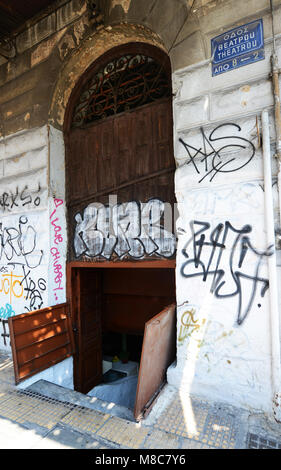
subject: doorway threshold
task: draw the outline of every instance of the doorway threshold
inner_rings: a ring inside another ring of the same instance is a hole
[[[102,413],[109,414],[130,421],[135,422],[133,412],[134,411],[120,405],[101,400],[100,398],[88,396],[84,394],[44,380],[39,380],[28,387],[24,390],[52,399],[62,402],[86,408],[93,409]]]

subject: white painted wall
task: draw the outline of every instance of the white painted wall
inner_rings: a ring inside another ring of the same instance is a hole
[[[66,215],[65,200],[65,157],[63,133],[50,125],[49,130],[50,187],[49,208],[49,231],[50,243],[49,260],[48,305],[54,305],[66,302],[66,267],[67,245]]]
[[[69,357],[61,362],[21,382],[18,386],[19,389],[24,389],[30,386],[39,380],[44,380],[64,387],[72,390],[74,389],[73,380],[73,358]]]
[[[47,127],[22,132],[2,140],[0,144],[0,166],[1,170],[0,205],[0,319],[6,319],[11,316],[46,306],[48,299],[48,260],[49,238],[48,233],[45,229],[48,225],[48,136]],[[2,337],[4,323],[0,322],[0,347],[10,352],[9,340]]]
[[[173,79],[176,96],[174,100],[174,147],[177,164],[175,179],[179,216],[177,223],[178,233],[177,268],[177,362],[168,370],[168,382],[176,386],[184,393],[191,393],[211,399],[221,400],[244,407],[272,412],[271,351],[269,289],[262,295],[263,280],[268,280],[268,255],[258,255],[267,251],[264,207],[263,158],[260,138],[261,132],[260,118],[262,109],[267,108],[272,112],[273,99],[271,82],[269,78],[272,43],[267,41],[265,60],[212,78],[210,64],[205,63],[195,68],[191,67],[174,73]],[[276,228],[280,228],[277,186],[276,181],[276,165],[273,160],[274,204]],[[222,149],[213,161],[213,165],[226,164],[219,173],[212,170],[212,156],[207,157],[207,166],[203,156]],[[211,233],[220,225],[222,230],[218,238],[220,244],[225,237],[219,258],[220,247],[215,247]],[[221,270],[221,277],[212,290],[213,274],[202,275],[217,268]],[[270,129],[271,137],[274,141],[274,124],[271,116]],[[205,237],[201,252],[198,242],[201,235]],[[240,231],[244,228],[244,239],[233,230]],[[281,55],[281,42],[277,40],[278,54]],[[202,137],[202,128],[207,138]],[[193,235],[201,229],[200,235]]]
[[[58,304],[66,301],[66,275],[65,270],[67,241],[66,234],[64,163],[64,150],[62,134],[52,128],[44,127],[18,133],[2,140],[0,144],[0,245],[0,320],[36,309]],[[31,378],[22,384],[28,384],[42,378],[61,384],[64,376],[66,383],[72,382],[72,358],[69,360]],[[8,333],[8,325],[3,326],[3,321],[0,321],[0,348],[11,354],[10,339],[3,336],[4,328]]]
[[[177,71],[173,75],[173,84],[176,95],[174,101],[174,148],[177,165],[175,179],[179,213],[178,229],[177,276],[177,363],[168,370],[168,381],[186,394],[190,392],[201,396],[270,412],[272,407],[270,315],[268,290],[262,295],[263,280],[268,280],[267,256],[258,256],[267,250],[266,244],[260,114],[267,107],[272,113],[273,99],[270,78],[270,57],[272,50],[270,19],[268,13],[264,20],[266,43],[264,60],[212,78],[211,65],[206,62]],[[65,209],[64,149],[62,132],[46,126],[39,129],[23,132],[0,141],[0,235],[1,239],[0,266],[0,316],[23,313],[30,308],[31,288],[24,285],[23,272],[28,270],[28,281],[39,293],[31,298],[36,306],[47,306],[65,301],[65,266],[67,241],[66,236]],[[41,378],[61,384],[72,382],[72,359],[63,362],[23,383],[23,387]],[[224,169],[231,171],[206,174],[212,169],[212,158],[208,157],[208,167],[196,154],[199,149],[207,154],[212,151],[211,144],[217,151],[226,146],[214,161],[213,165],[233,159]],[[219,248],[213,245],[210,233],[221,225],[219,243],[225,234],[224,246],[219,259]],[[220,269],[221,277],[211,293],[212,273],[203,280],[202,271]],[[202,227],[205,242],[200,253],[191,225],[195,221],[195,229]],[[220,33],[222,29],[214,30],[225,25],[223,16],[213,20],[210,39]],[[277,188],[274,184],[274,203],[276,227],[280,229]],[[281,41],[279,37],[276,43],[281,64]],[[0,348],[9,349],[0,335]],[[274,141],[274,127],[271,115],[271,136]],[[216,140],[211,141],[212,131],[220,125],[213,135]],[[195,252],[198,253],[198,268],[195,262]],[[203,139],[201,127],[209,141]],[[186,149],[195,158],[193,163]],[[14,290],[8,284],[14,281]],[[274,183],[277,175],[274,167]],[[255,286],[254,277],[259,277]],[[0,334],[3,327],[0,321]],[[245,233],[237,235],[243,229]],[[241,304],[239,317],[239,300]]]

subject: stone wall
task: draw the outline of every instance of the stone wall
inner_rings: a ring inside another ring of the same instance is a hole
[[[173,75],[175,96],[174,103],[174,147],[177,164],[176,177],[176,192],[180,215],[178,223],[177,278],[178,324],[177,331],[177,363],[169,369],[168,379],[171,384],[176,384],[182,391],[270,412],[272,405],[272,391],[271,334],[268,273],[268,259],[271,253],[267,244],[264,205],[264,194],[261,111],[268,108],[270,115],[270,129],[273,156],[275,134],[273,118],[273,101],[270,60],[272,48],[268,15],[259,11],[255,18],[263,17],[266,38],[265,59],[259,62],[212,78],[211,64],[207,61],[178,70]],[[280,221],[277,184],[277,165],[272,157],[275,229],[280,234]],[[280,62],[281,43],[279,37],[275,43]],[[210,38],[219,34],[219,30],[211,31]]]
[[[115,0],[99,2],[96,16],[87,10],[85,1],[74,0],[64,5],[59,1],[55,11],[34,23],[27,24],[25,29],[15,37],[17,56],[0,64],[0,176],[1,180],[0,211],[1,244],[0,261],[0,305],[2,318],[35,308],[65,301],[65,266],[66,244],[63,122],[68,100],[77,81],[90,64],[104,52],[116,45],[134,41],[148,42],[166,50],[171,59],[174,100],[174,150],[177,166],[175,178],[179,211],[178,230],[177,279],[178,323],[177,332],[177,363],[169,369],[168,380],[183,391],[226,401],[240,405],[270,411],[272,402],[270,316],[267,261],[270,254],[267,244],[265,228],[261,112],[266,107],[271,112],[270,131],[274,153],[273,95],[270,74],[270,57],[272,53],[272,29],[269,2],[265,0],[200,0],[196,1],[170,0]],[[221,33],[259,18],[264,19],[265,59],[254,64],[214,77],[211,73],[211,39]],[[281,4],[279,0],[274,2],[276,43],[280,64],[281,56]],[[280,231],[277,185],[277,170],[274,164],[273,184],[276,231]],[[0,347],[9,348],[2,341]]]
[[[50,186],[49,169],[50,146],[54,151],[58,148],[53,129],[51,133],[48,125],[28,131],[22,131],[5,139],[0,148],[1,154],[0,235],[0,319],[2,323],[11,316],[65,301],[65,274],[66,238],[64,202],[64,193],[57,189],[60,171],[53,175]],[[7,338],[0,336],[0,347],[10,350],[10,346]],[[53,194],[49,195],[49,188],[53,188]],[[4,326],[0,325],[1,334]]]
[[[17,53],[16,58],[8,60],[0,57],[0,87],[1,91],[0,102],[0,135],[6,136],[21,130],[42,126],[48,122],[51,105],[60,78],[64,71],[68,72],[70,83],[72,74],[69,66],[72,56],[78,60],[88,46],[89,52],[87,66],[98,56],[105,51],[107,42],[111,43],[112,47],[125,41],[129,42],[142,40],[154,43],[165,48],[170,56],[174,72],[210,58],[210,39],[223,31],[257,18],[264,18],[265,40],[271,37],[271,21],[268,0],[257,0],[248,2],[227,0],[192,1],[174,0],[143,0],[140,5],[139,0],[109,0],[97,3],[96,11],[89,11],[86,0],[71,0],[67,3],[61,1],[55,2],[56,10],[34,22],[29,21],[13,39]],[[276,34],[281,33],[280,20],[280,0],[275,2],[275,26]],[[95,34],[104,32],[108,38],[103,47],[89,49],[89,43],[98,45],[99,37]],[[52,118],[55,112],[51,112],[50,122],[61,129],[62,122]],[[210,83],[211,87],[219,85],[219,79]],[[138,26],[135,32],[127,25]],[[225,85],[230,78],[225,76],[223,80]],[[259,65],[251,67],[260,70]],[[125,31],[132,31],[129,35]]]

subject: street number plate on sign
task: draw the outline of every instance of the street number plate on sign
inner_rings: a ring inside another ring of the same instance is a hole
[[[263,25],[262,19],[260,19],[233,29],[211,39],[212,67],[212,76],[214,76],[251,63],[264,59],[264,48]]]

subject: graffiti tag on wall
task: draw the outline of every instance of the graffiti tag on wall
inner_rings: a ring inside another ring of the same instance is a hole
[[[1,334],[2,339],[3,337],[3,342],[4,346],[8,346],[8,338],[10,337],[8,325],[8,320],[0,317],[0,326],[2,323],[3,328],[3,332]],[[9,315],[12,316],[14,315]]]
[[[178,342],[179,346],[183,344],[186,339],[198,331],[203,324],[205,323],[205,319],[203,319],[201,324],[200,325],[199,318],[195,318],[196,314],[196,310],[195,308],[190,306],[187,310],[182,313],[180,320],[179,332],[178,337]]]
[[[63,286],[63,270],[61,262],[61,258],[60,245],[63,241],[62,232],[62,228],[59,222],[59,218],[57,214],[57,208],[63,204],[63,200],[54,198],[54,203],[55,207],[50,216],[51,224],[53,230],[52,245],[50,250],[52,258],[53,269],[54,281],[55,286],[53,290],[55,301],[58,301],[57,291],[62,291],[64,287]]]
[[[26,184],[22,190],[17,187],[14,191],[11,190],[0,193],[0,213],[12,212],[13,210],[18,209],[30,207],[34,207],[35,208],[39,206],[41,202],[40,193],[41,195],[41,186],[38,182],[38,188],[35,192],[30,190]]]
[[[43,293],[46,289],[46,280],[41,277],[37,280],[34,280],[33,275],[30,270],[26,269],[26,267],[22,265],[23,275],[23,279],[20,284],[22,285],[25,293],[25,302],[26,304],[24,308],[27,311],[31,311],[36,310],[42,308],[43,304]]]
[[[2,293],[9,296],[9,301],[11,305],[12,303],[15,298],[19,298],[23,297],[23,288],[21,282],[21,281],[23,277],[22,275],[16,275],[12,272],[4,274],[2,274],[0,278],[0,294]]]
[[[220,223],[212,231],[209,222],[197,221],[192,221],[190,225],[192,236],[183,249],[182,252],[186,260],[181,267],[181,274],[184,278],[189,279],[197,277],[201,278],[204,282],[211,277],[212,279],[210,290],[216,298],[221,299],[236,297],[238,301],[237,316],[237,322],[239,326],[244,322],[252,307],[258,293],[263,297],[269,286],[269,281],[260,275],[261,263],[264,257],[272,255],[272,247],[268,247],[267,251],[258,251],[252,244],[249,236],[252,230],[251,225],[245,225],[240,229],[236,229],[230,222]],[[253,255],[256,261],[249,263],[249,255]],[[222,262],[223,254],[227,257],[226,261]]]
[[[7,318],[11,317],[15,315],[14,309],[13,311],[11,304],[6,303],[5,307],[0,307],[0,319],[9,319]]]
[[[42,295],[46,288],[46,283],[45,279],[41,277],[37,280],[34,280],[33,274],[31,274],[31,270],[24,265],[25,264],[18,263],[16,267],[21,269],[22,273],[21,275],[17,275],[12,271],[2,275],[0,278],[0,298],[4,296],[8,296],[9,304],[6,303],[6,307],[0,307],[0,318],[7,318],[14,315],[14,311],[12,308],[16,299],[21,299],[23,304],[26,304],[21,308],[27,311],[30,311],[41,308],[43,304],[43,299]],[[10,270],[11,266],[9,266]]]
[[[241,132],[241,127],[234,123],[224,123],[212,130],[207,137],[204,131],[201,127],[202,145],[199,147],[195,147],[187,143],[181,137],[179,140],[187,152],[188,158],[185,162],[186,165],[191,164],[198,175],[200,175],[198,183],[201,183],[205,178],[209,177],[210,183],[218,173],[229,173],[237,171],[248,165],[255,155],[255,147],[252,142],[241,136],[228,133],[230,127],[232,132],[236,131]],[[225,130],[226,135],[222,136],[222,130]]]
[[[160,257],[170,258],[174,255],[176,247],[176,239],[173,233],[166,229],[166,222],[162,222],[166,214],[171,216],[170,205],[158,199],[152,199],[145,203],[133,201],[126,203],[117,204],[112,207],[97,203],[90,204],[84,209],[83,218],[79,212],[75,217],[76,223],[74,239],[74,248],[76,257],[83,255],[89,257],[101,257],[109,260],[115,257],[121,259],[125,257],[130,257],[134,259],[138,259],[148,256],[156,255]]]
[[[2,264],[0,267],[0,318],[4,327],[4,322],[10,317],[20,313],[37,309],[43,307],[43,296],[46,289],[46,280],[38,273],[38,269],[41,265],[43,256],[43,250],[39,249],[38,245],[36,225],[32,224],[32,216],[29,217],[21,215],[2,219],[6,222],[0,222],[0,260]]]
[[[28,218],[25,216],[20,216],[16,226],[9,226],[5,227],[1,221],[0,224],[0,260],[2,263],[6,262],[14,264],[21,258],[23,257],[27,266],[31,268],[34,268],[40,265],[44,251],[37,249],[37,233],[33,226],[28,222]]]

